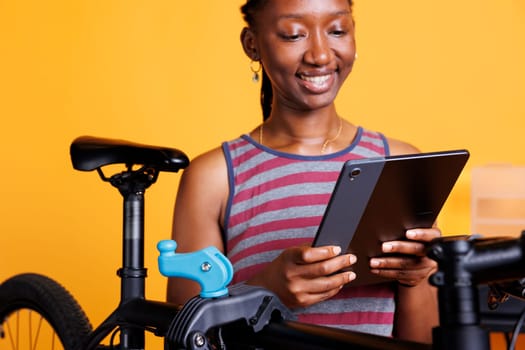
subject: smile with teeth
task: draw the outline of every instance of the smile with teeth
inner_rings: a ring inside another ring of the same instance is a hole
[[[327,74],[329,75],[317,76],[307,76],[301,75],[300,78],[305,81],[312,83],[316,85],[321,85],[325,83],[330,79],[331,75]]]

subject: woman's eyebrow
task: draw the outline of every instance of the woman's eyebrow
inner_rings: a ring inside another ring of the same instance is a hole
[[[292,13],[288,14],[279,15],[277,20],[282,19],[299,19],[304,17],[312,13]],[[327,14],[334,17],[345,16],[350,15],[350,11],[346,10],[338,10],[340,11],[336,11],[329,13]]]

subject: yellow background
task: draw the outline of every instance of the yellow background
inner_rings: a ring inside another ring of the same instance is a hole
[[[65,285],[77,298],[95,326],[117,305],[119,281],[115,274],[120,262],[122,200],[116,190],[101,182],[95,173],[74,172],[69,161],[69,144],[78,135],[93,135],[180,148],[192,157],[256,126],[261,120],[258,102],[258,86],[252,83],[248,60],[242,53],[238,36],[243,23],[238,9],[243,1],[113,0],[0,0],[0,195],[0,281],[18,272],[32,271],[50,275]],[[525,0],[370,1],[358,0],[355,6],[359,58],[353,72],[338,99],[339,112],[350,121],[412,143],[423,151],[468,148],[472,156],[445,208],[440,223],[444,234],[470,233],[470,172],[473,166],[499,162],[525,165]],[[156,271],[156,241],[169,238],[172,206],[180,174],[161,174],[158,182],[146,193],[146,263],[149,268],[147,297],[163,300],[166,280]]]

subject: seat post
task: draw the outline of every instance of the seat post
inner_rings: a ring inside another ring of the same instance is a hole
[[[122,267],[117,274],[121,277],[121,301],[124,302],[133,298],[144,298],[145,294],[145,279],[147,275],[147,271],[144,265],[144,205],[145,203],[144,192],[138,192],[124,196],[123,211],[123,246]]]
[[[121,298],[120,303],[122,304],[134,299],[145,299],[145,279],[147,275],[147,270],[144,265],[144,238],[145,234],[144,223],[145,192],[148,187],[156,181],[158,173],[155,169],[149,168],[144,168],[137,170],[132,170],[129,166],[128,171],[115,175],[110,178],[110,183],[117,188],[123,197],[123,233],[122,256],[122,267],[117,271],[117,275],[121,278]],[[120,349],[144,349],[145,341],[145,331],[137,328],[122,326],[120,330]]]
[[[122,268],[117,272],[121,279],[121,304],[132,299],[145,299],[145,279],[147,275],[147,271],[144,265],[144,192],[138,192],[136,193],[131,193],[124,197],[123,210],[123,245]],[[145,337],[144,330],[133,328],[121,327],[120,340],[121,349],[144,349],[145,343]]]

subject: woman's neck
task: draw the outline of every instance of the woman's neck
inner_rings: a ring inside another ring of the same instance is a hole
[[[290,153],[308,155],[318,155],[333,152],[343,148],[350,143],[345,137],[347,138],[353,126],[345,121],[333,109],[322,113],[281,113],[277,110],[272,111],[272,115],[254,131],[253,137],[264,145],[273,149]]]

